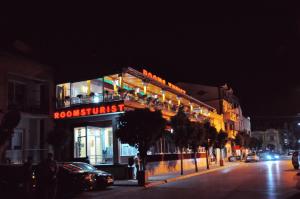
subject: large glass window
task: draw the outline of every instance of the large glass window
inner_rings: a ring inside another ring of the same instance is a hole
[[[113,159],[113,145],[112,128],[110,127],[105,128],[86,126],[88,127],[82,127],[74,128],[74,157],[77,158],[83,158],[88,157],[90,161],[91,164],[105,164],[112,163]]]
[[[102,77],[97,79],[89,80],[85,81],[70,83],[66,83],[57,85],[56,88],[57,107],[68,107],[72,105],[82,104],[93,103],[98,103],[103,101],[103,81]]]
[[[88,83],[88,81],[82,81],[80,82],[76,82],[71,84],[71,103],[73,104],[77,104],[84,103],[86,101],[89,90]]]
[[[128,144],[121,144],[121,156],[133,156],[137,155],[138,151],[135,147],[133,147]]]
[[[90,94],[89,94],[91,98],[92,103],[98,103],[103,101],[103,82],[102,78],[97,79],[91,80],[90,81]]]
[[[14,131],[14,132],[11,138],[10,144],[8,148],[12,150],[22,150],[23,146],[23,134],[24,130],[23,129],[19,129],[15,128]]]
[[[65,84],[60,84],[56,86],[56,95],[57,103],[57,107],[69,107],[71,102],[70,103],[71,99],[70,95],[71,91],[70,93],[71,88],[71,84],[69,83],[63,83]]]
[[[87,157],[86,152],[86,127],[77,127],[79,128],[74,128],[74,157],[77,158],[83,158]]]

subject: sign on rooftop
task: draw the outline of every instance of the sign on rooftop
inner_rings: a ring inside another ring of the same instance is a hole
[[[170,82],[168,82],[162,78],[144,69],[143,70],[143,75],[147,76],[147,77],[156,81],[162,84],[166,85],[172,89],[176,91],[181,93],[186,94],[186,91],[173,84]]]

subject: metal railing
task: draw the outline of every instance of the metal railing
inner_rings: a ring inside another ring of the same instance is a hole
[[[6,162],[9,164],[20,164],[25,163],[28,157],[32,157],[34,163],[39,163],[42,159],[46,158],[48,151],[48,149],[22,149],[20,150],[7,150],[6,153]]]

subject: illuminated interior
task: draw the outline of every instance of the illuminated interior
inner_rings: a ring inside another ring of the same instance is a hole
[[[164,118],[168,120],[175,115],[179,107],[183,106],[186,113],[189,117],[191,121],[198,122],[202,122],[206,120],[210,121],[214,125],[218,131],[225,130],[223,116],[218,114],[215,109],[199,101],[188,95],[181,89],[170,85],[161,81],[157,81],[146,76],[142,73],[130,68],[126,68],[122,73],[105,76],[100,78],[77,82],[70,82],[56,85],[56,90],[57,108],[60,109],[87,104],[100,104],[104,102],[108,102],[121,101],[125,106],[125,111],[133,110],[139,108],[147,108],[151,110],[161,110]],[[91,164],[109,164],[113,162],[112,127],[104,128],[88,126],[74,128],[74,158],[89,158]],[[174,144],[169,140],[163,138],[158,142],[148,152],[149,154],[176,153],[177,150]],[[120,156],[135,156],[138,152],[135,148],[125,143],[121,143],[119,148]]]
[[[108,164],[112,163],[113,157],[113,153],[112,128],[110,127],[105,128],[86,126],[84,127],[78,127],[74,128],[74,158],[84,158],[88,157],[91,164]]]
[[[67,83],[60,84],[56,86],[57,108],[63,108],[83,104],[109,102],[123,100],[127,110],[132,110],[138,108],[148,108],[151,110],[161,110],[164,118],[169,119],[176,114],[179,106],[183,105],[185,111],[189,116],[191,120],[201,122],[208,119],[213,123],[216,123],[215,119],[214,109],[185,94],[181,93],[176,90],[145,76],[140,72],[130,68],[126,68],[121,74],[114,74],[95,79],[77,82]],[[219,125],[219,129],[223,129],[223,125]]]

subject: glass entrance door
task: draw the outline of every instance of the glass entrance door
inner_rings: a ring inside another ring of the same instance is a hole
[[[87,126],[85,127],[80,127],[74,128],[74,158],[88,158],[91,164],[111,164],[113,160],[113,154],[112,127],[104,127],[106,128],[98,127]]]
[[[96,127],[92,127],[88,126],[87,129],[87,140],[88,144],[87,153],[91,164],[100,164],[103,157],[102,150],[100,150],[101,148],[101,141],[100,137],[101,133],[101,128]]]

